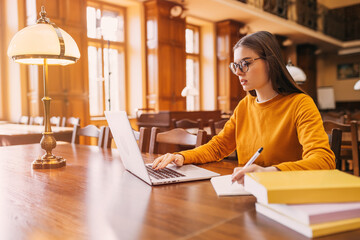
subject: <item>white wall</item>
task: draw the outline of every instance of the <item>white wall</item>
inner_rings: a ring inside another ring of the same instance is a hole
[[[335,96],[335,101],[341,102],[348,101],[360,101],[360,91],[354,91],[353,87],[356,81],[360,79],[360,76],[353,78],[341,80],[337,78],[337,65],[347,63],[360,63],[360,54],[347,55],[327,54],[323,54],[318,56],[317,61],[317,87],[326,86],[331,86],[334,88]]]

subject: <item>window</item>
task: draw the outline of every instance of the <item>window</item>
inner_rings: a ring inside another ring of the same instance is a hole
[[[200,78],[200,53],[199,49],[200,49],[199,43],[200,27],[193,25],[186,25],[186,35],[185,33],[186,40],[186,86],[181,94],[186,97],[186,109],[190,111],[199,110],[200,106],[199,100]]]
[[[88,62],[89,74],[89,96],[90,116],[103,116],[104,110],[125,110],[126,91],[125,90],[125,34],[124,23],[125,9],[101,3],[92,2],[88,2],[87,11]]]

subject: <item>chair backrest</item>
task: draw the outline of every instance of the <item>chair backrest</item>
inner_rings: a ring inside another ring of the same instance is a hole
[[[331,130],[331,134],[328,134],[329,138],[329,142],[331,149],[334,153],[336,162],[336,169],[342,170],[341,169],[341,152],[342,136],[342,132],[340,129],[336,128],[335,128]]]
[[[44,118],[41,116],[38,116],[34,117],[30,117],[30,119],[29,124],[32,125],[44,125]]]
[[[153,127],[151,130],[150,142],[149,153],[156,153],[154,154],[160,153],[159,150],[159,144],[164,143],[168,144],[177,145],[190,146],[197,147],[206,143],[207,139],[207,136],[206,131],[202,130],[198,131],[197,135],[194,135],[181,128],[175,128],[171,130],[163,132],[160,132],[160,129],[157,127]]]
[[[212,119],[210,119],[209,122],[210,132],[212,137],[218,134],[224,127],[224,126],[228,120],[229,119],[224,119],[216,122]]]
[[[18,119],[18,124],[24,124],[28,125],[29,123],[29,117],[27,116],[20,116],[19,121]]]
[[[50,124],[53,126],[60,127],[61,123],[61,117],[59,116],[54,116],[50,118]]]
[[[185,129],[190,128],[194,128],[203,129],[203,120],[199,118],[195,121],[190,119],[182,119],[178,120],[176,119],[172,119],[172,124],[173,128],[181,128]]]
[[[80,127],[80,125],[75,125],[73,131],[71,143],[79,143],[79,136],[92,137],[99,139],[97,144],[99,147],[103,147],[103,141],[105,133],[105,126],[100,127],[100,129],[94,125],[88,125],[83,128]]]
[[[351,128],[351,140],[352,146],[353,164],[353,174],[357,176],[360,176],[360,169],[359,158],[360,160],[359,151],[359,127],[360,121],[352,121],[350,122]]]
[[[61,126],[64,127],[74,127],[76,125],[80,125],[80,118],[76,117],[72,117],[66,118],[67,117],[62,117]]]
[[[333,129],[338,129],[342,131],[342,145],[346,144],[351,145],[352,158],[353,168],[353,174],[357,176],[359,176],[359,171],[360,173],[359,166],[359,138],[358,127],[359,123],[356,121],[351,121],[350,124],[343,124],[336,122],[327,120],[323,122],[323,123],[325,131],[329,134],[332,130]],[[344,142],[344,133],[347,133],[351,135],[351,139],[348,139],[349,141]],[[337,163],[337,168],[339,167],[339,163]],[[340,158],[341,160],[341,155]]]

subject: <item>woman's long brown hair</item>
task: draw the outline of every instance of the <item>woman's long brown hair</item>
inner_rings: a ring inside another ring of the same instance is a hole
[[[245,47],[250,49],[257,53],[259,57],[267,61],[269,66],[269,75],[273,88],[276,92],[280,94],[287,95],[293,93],[304,93],[304,91],[299,88],[291,76],[282,60],[282,56],[281,54],[280,47],[275,37],[270,33],[266,31],[261,31],[245,36],[238,41],[235,45],[233,51],[239,47]],[[252,96],[256,96],[255,90],[249,91]]]

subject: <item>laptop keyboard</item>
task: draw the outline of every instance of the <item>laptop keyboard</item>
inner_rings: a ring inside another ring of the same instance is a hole
[[[161,170],[156,170],[152,169],[152,167],[148,165],[146,165],[147,170],[150,175],[156,179],[163,179],[179,177],[184,177],[185,175],[173,170],[169,168],[159,169]]]

